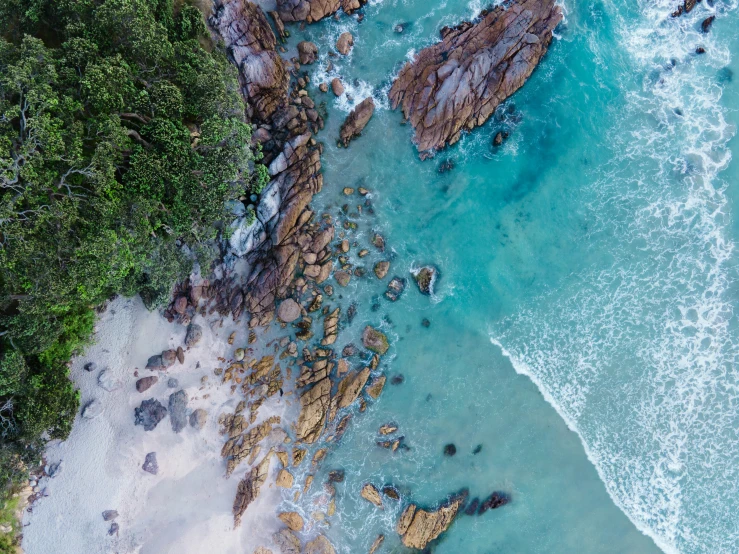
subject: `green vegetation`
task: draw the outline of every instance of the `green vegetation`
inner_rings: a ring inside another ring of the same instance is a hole
[[[153,307],[168,298],[173,282],[191,271],[193,256],[206,268],[214,257],[213,240],[225,215],[225,201],[263,189],[266,174],[250,144],[251,129],[245,121],[236,73],[223,54],[209,44],[204,19],[198,8],[174,0],[4,0],[0,5],[0,354],[0,478],[4,484],[19,481],[29,463],[38,463],[41,437],[66,438],[80,402],[68,378],[68,359],[89,341],[94,323],[94,309],[113,294],[139,294]]]

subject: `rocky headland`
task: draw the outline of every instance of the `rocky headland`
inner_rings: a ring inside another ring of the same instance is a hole
[[[389,96],[393,109],[400,106],[405,119],[409,120],[415,131],[414,138],[422,159],[428,157],[435,151],[458,141],[462,133],[484,123],[501,103],[524,84],[546,52],[551,41],[553,31],[562,18],[560,9],[553,0],[512,0],[489,10],[484,10],[474,22],[465,21],[454,27],[444,27],[441,31],[441,41],[422,50],[413,61],[406,63],[391,87]]]

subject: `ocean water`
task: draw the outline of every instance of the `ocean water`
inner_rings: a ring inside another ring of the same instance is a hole
[[[736,132],[739,103],[739,17],[736,0],[705,0],[688,16],[669,18],[677,2],[650,0],[630,2],[564,0],[565,18],[548,53],[528,83],[501,107],[492,119],[434,158],[421,163],[399,112],[390,111],[385,93],[401,65],[423,47],[437,41],[439,28],[473,16],[484,6],[475,0],[372,0],[364,9],[364,21],[345,16],[294,31],[290,44],[306,38],[318,44],[322,61],[309,68],[313,85],[338,75],[348,85],[341,99],[315,91],[315,99],[327,102],[327,128],[323,131],[325,188],[313,201],[317,212],[358,223],[350,259],[369,273],[337,291],[329,305],[357,306],[353,322],[343,317],[338,349],[359,339],[365,324],[381,326],[393,343],[380,368],[389,377],[403,375],[403,384],[391,385],[353,423],[319,469],[312,491],[295,502],[286,492],[284,507],[309,514],[326,506],[324,483],[329,469],[345,469],[346,481],[337,484],[337,514],[319,527],[343,553],[365,552],[378,533],[387,536],[381,552],[405,552],[393,528],[403,504],[386,499],[383,511],[358,497],[364,483],[394,484],[408,500],[430,507],[465,486],[475,498],[503,490],[513,502],[481,516],[461,516],[432,548],[435,553],[736,553],[739,549],[739,343],[737,261],[739,171],[731,153],[739,148]],[[339,127],[349,109],[371,93],[379,107],[362,136],[345,149],[335,147]],[[442,273],[433,297],[422,296],[410,279],[411,269],[432,262]],[[396,422],[409,448],[393,453],[375,445],[380,424]],[[401,300],[393,304],[380,295],[394,274],[410,280]],[[347,58],[327,56],[340,33],[347,30],[355,36],[355,48]],[[342,195],[344,186],[370,188],[374,214],[356,208],[365,198]],[[392,261],[389,276],[380,284],[370,269],[380,258]],[[373,231],[383,233],[388,248],[382,255],[369,244]],[[503,147],[493,148],[491,140],[500,129],[511,133]],[[718,16],[709,34],[700,33],[700,22],[711,14]],[[455,169],[439,174],[439,164],[452,159]],[[456,456],[442,455],[447,443],[456,444]],[[359,248],[371,250],[367,258],[357,258]]]

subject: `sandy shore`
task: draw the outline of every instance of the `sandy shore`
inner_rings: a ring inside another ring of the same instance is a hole
[[[46,454],[48,463],[62,462],[61,471],[53,478],[44,478],[38,485],[46,494],[25,514],[23,547],[27,554],[133,553],[150,554],[251,553],[260,544],[268,544],[270,535],[279,528],[274,509],[282,497],[273,483],[279,464],[272,460],[269,478],[256,502],[249,507],[238,530],[233,527],[232,506],[238,483],[250,466],[243,464],[226,480],[225,463],[219,454],[225,438],[219,434],[218,415],[232,412],[243,397],[239,391],[232,394],[230,385],[220,386],[213,369],[222,366],[217,357],[230,359],[234,349],[247,343],[247,325],[227,321],[214,331],[205,319],[197,315],[194,321],[204,328],[201,343],[186,352],[184,366],[177,363],[165,373],[157,372],[159,380],[149,391],[138,393],[135,387],[137,368],[140,377],[155,374],[144,368],[149,356],[184,344],[185,327],[169,323],[156,312],[149,313],[138,298],[117,298],[101,316],[96,327],[95,342],[84,355],[73,360],[72,378],[80,390],[82,406],[95,399],[103,403],[103,413],[94,419],[77,418],[68,441],[51,443]],[[134,410],[144,399],[155,398],[166,406],[170,394],[182,388],[189,394],[188,413],[199,407],[208,411],[208,422],[201,431],[188,426],[177,435],[173,430],[168,416],[149,432],[134,424]],[[295,419],[297,408],[288,408],[288,397],[273,396],[260,408],[258,422],[275,414],[283,417],[283,427]],[[121,381],[120,389],[109,392],[98,385],[98,375],[105,369]],[[159,468],[157,476],[147,473],[141,467],[148,452],[156,452]],[[102,511],[118,510],[119,532],[109,537],[110,522],[103,521]],[[85,371],[84,365],[92,360],[98,368],[91,372]],[[234,346],[228,344],[227,337],[236,330]],[[170,376],[179,382],[174,388],[167,385]]]

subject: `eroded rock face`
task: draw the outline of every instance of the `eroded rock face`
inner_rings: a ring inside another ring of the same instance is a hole
[[[230,56],[239,70],[239,78],[243,93],[258,118],[263,119],[270,117],[286,100],[289,78],[284,62],[275,50],[276,39],[262,10],[258,5],[244,0],[215,0],[214,11],[209,21],[214,28],[219,31],[225,42]]]
[[[476,22],[463,22],[455,27],[442,29],[440,42],[421,51],[415,59],[404,66],[390,90],[389,97],[393,108],[401,107],[404,117],[410,121],[415,130],[415,141],[423,159],[431,152],[458,141],[462,132],[484,124],[500,103],[521,87],[531,74],[547,50],[552,38],[552,32],[562,18],[560,8],[551,0],[512,0],[506,5],[483,11]]]
[[[401,515],[396,529],[404,545],[410,548],[422,550],[448,528],[456,516],[460,508],[466,500],[467,492],[462,492],[447,501],[434,511],[427,511],[419,508],[414,504],[410,504]]]
[[[349,142],[354,138],[360,135],[372,116],[375,108],[373,97],[368,97],[355,107],[355,108],[347,117],[340,130],[340,140],[344,147],[348,146]]]
[[[234,523],[235,527],[239,525],[244,512],[247,508],[257,497],[260,491],[261,487],[265,482],[268,474],[272,450],[270,450],[260,463],[253,467],[250,471],[238,485],[237,492],[234,502],[232,511],[234,516]]]

